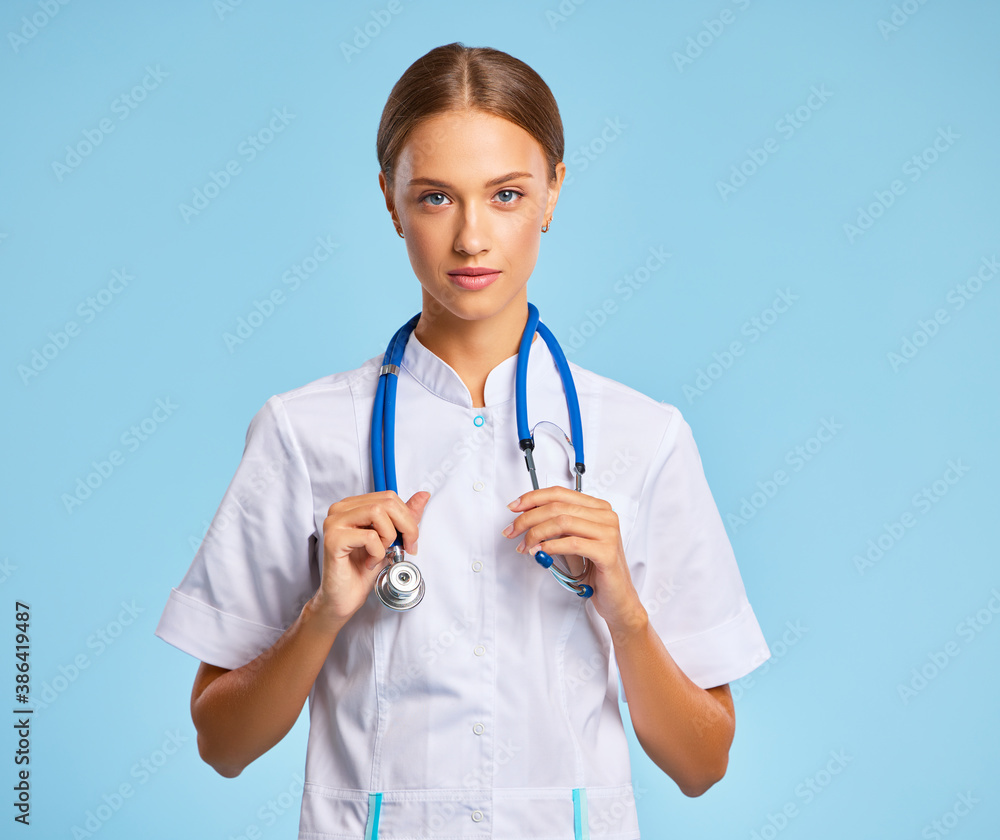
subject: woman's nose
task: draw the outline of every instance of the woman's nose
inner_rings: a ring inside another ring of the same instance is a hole
[[[456,250],[471,254],[477,254],[489,247],[489,233],[487,229],[487,223],[483,213],[476,209],[470,207],[461,214],[458,229],[456,233],[455,244]]]

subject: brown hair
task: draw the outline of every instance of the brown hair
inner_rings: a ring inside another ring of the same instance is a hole
[[[555,168],[564,156],[564,140],[562,123],[554,96],[542,78],[528,65],[504,52],[486,47],[467,47],[459,41],[433,49],[411,64],[393,87],[381,116],[376,143],[378,160],[391,196],[397,159],[411,133],[422,120],[445,112],[468,109],[480,111],[506,119],[521,127],[539,142],[546,157],[550,182],[556,178]]]

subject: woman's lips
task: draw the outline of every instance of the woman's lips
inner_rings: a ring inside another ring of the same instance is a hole
[[[476,290],[484,288],[492,284],[499,276],[501,272],[498,271],[494,272],[475,275],[449,272],[449,275],[453,283],[461,288],[469,290]]]

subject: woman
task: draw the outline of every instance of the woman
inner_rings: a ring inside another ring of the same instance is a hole
[[[503,52],[454,43],[434,49],[410,66],[391,92],[378,130],[379,183],[422,290],[422,309],[399,366],[395,439],[399,491],[372,492],[371,421],[382,357],[269,399],[251,423],[241,464],[191,567],[169,600],[156,634],[201,659],[191,705],[201,756],[223,776],[235,776],[288,733],[309,696],[310,726],[300,837],[639,837],[627,744],[618,706],[619,680],[640,745],[688,796],[700,795],[724,775],[735,725],[729,683],[769,658],[688,427],[679,410],[573,364],[588,456],[586,482],[576,491],[566,392],[550,350],[536,335],[528,348],[526,405],[534,426],[539,489],[531,489],[515,423],[515,368],[529,313],[526,286],[565,177],[562,127],[555,99],[535,71]],[[426,595],[412,610],[390,611],[372,591],[397,533],[425,579]],[[565,591],[531,558],[539,549],[566,558],[576,574],[588,558],[589,599]]]

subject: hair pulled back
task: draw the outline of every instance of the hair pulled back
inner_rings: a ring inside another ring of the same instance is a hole
[[[503,118],[521,127],[539,142],[546,157],[549,181],[556,179],[555,167],[562,160],[564,152],[563,127],[555,98],[544,80],[528,65],[504,52],[486,47],[467,47],[458,41],[433,49],[411,64],[393,87],[382,113],[377,135],[377,156],[390,196],[393,190],[395,169],[399,155],[413,131],[425,119],[452,111],[475,110]]]

